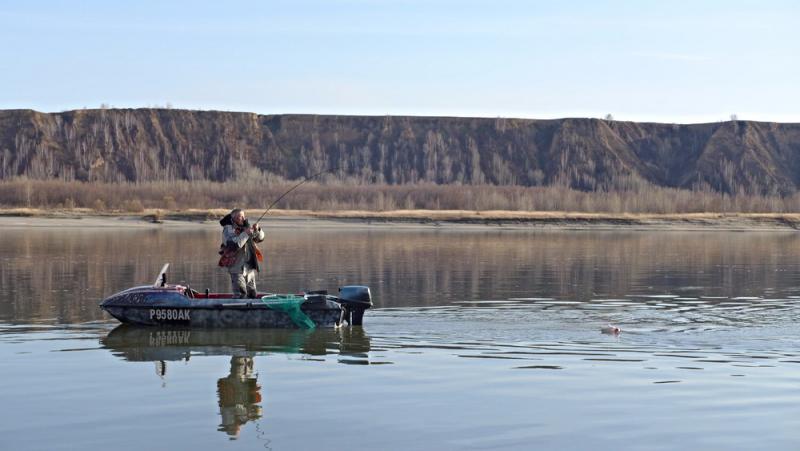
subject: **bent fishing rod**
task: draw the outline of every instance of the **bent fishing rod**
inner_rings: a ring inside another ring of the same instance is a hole
[[[338,167],[327,169],[312,175],[308,176],[278,197],[275,201],[271,203],[268,207],[255,223],[256,224],[260,223],[263,218],[270,210],[274,206],[287,195],[305,183],[323,174],[330,172],[337,171]]]

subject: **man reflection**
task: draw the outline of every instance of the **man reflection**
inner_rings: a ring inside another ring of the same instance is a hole
[[[220,411],[222,422],[217,430],[227,432],[231,439],[237,439],[241,426],[248,422],[259,419],[262,415],[262,408],[255,403],[261,402],[260,386],[257,382],[257,378],[253,374],[253,367],[254,363],[252,357],[242,357],[232,356],[231,361],[230,375],[218,380],[218,394]]]

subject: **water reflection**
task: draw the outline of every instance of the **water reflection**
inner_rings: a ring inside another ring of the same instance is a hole
[[[189,361],[190,357],[227,355],[239,357],[250,357],[272,353],[285,353],[312,356],[338,355],[343,356],[359,355],[366,358],[370,349],[370,339],[362,327],[349,327],[337,329],[321,328],[313,330],[285,329],[203,329],[152,327],[120,325],[100,339],[101,346],[109,350],[115,355],[127,361]]]
[[[232,438],[238,437],[242,426],[249,421],[254,421],[262,417],[262,408],[258,403],[262,401],[261,388],[257,381],[257,377],[253,373],[254,362],[252,357],[244,357],[232,356],[230,364],[230,374],[226,377],[219,379],[217,383],[217,391],[222,422],[217,430],[226,432]]]
[[[298,330],[266,329],[230,329],[226,330],[177,328],[160,328],[120,325],[100,339],[101,346],[124,360],[134,362],[153,361],[157,375],[163,379],[168,374],[168,362],[180,361],[189,362],[192,357],[231,355],[228,375],[218,379],[216,384],[219,410],[221,421],[218,430],[225,433],[232,439],[237,438],[243,425],[261,418],[263,409],[262,402],[262,389],[255,371],[254,356],[276,353],[298,354],[304,357],[338,355],[340,363],[350,364],[354,363],[369,364],[370,338],[361,327],[334,329]]]
[[[270,292],[295,292],[308,289],[334,289],[344,284],[363,284],[371,287],[379,307],[443,306],[454,302],[520,298],[550,298],[561,301],[587,302],[593,299],[623,299],[629,295],[671,295],[683,297],[775,297],[800,292],[800,235],[784,233],[572,232],[430,231],[278,229],[269,230],[266,244],[267,266],[259,276],[259,287]],[[96,305],[106,295],[131,286],[148,283],[164,262],[171,262],[172,279],[200,290],[227,291],[227,277],[216,265],[217,228],[199,225],[197,229],[107,230],[4,230],[0,242],[0,320],[15,323],[48,322],[71,323],[107,319]]]

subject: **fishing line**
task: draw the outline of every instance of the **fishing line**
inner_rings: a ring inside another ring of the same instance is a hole
[[[327,169],[307,177],[301,181],[285,192],[274,201],[268,207],[255,223],[258,224],[263,218],[270,210],[274,206],[287,195],[300,186],[309,181],[323,174],[330,172],[336,171],[340,168],[336,167],[335,168]]]

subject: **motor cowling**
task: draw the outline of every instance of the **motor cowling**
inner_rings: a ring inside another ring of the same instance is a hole
[[[373,306],[369,287],[363,286],[344,286],[339,288],[339,302],[342,307],[342,314],[340,322],[345,321],[354,326],[362,326],[364,311]]]

